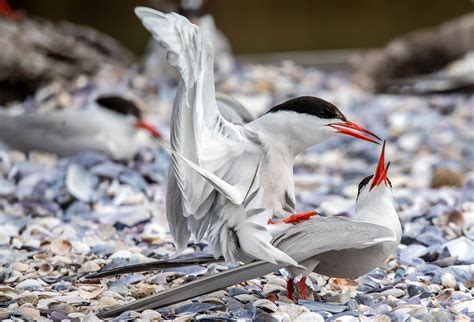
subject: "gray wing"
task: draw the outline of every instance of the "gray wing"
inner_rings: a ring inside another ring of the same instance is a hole
[[[388,228],[378,225],[365,222],[361,222],[341,217],[318,217],[310,220],[298,225],[292,227],[282,234],[276,237],[273,241],[273,245],[280,249],[299,262],[324,252],[351,248],[358,249],[366,248],[382,242],[396,241],[396,237],[393,231]]]
[[[253,121],[254,117],[250,113],[242,104],[233,97],[227,94],[222,93],[218,92],[216,95],[217,102],[220,114],[228,121],[237,124],[244,124]]]
[[[214,80],[213,48],[210,42],[201,35],[199,28],[183,17],[174,13],[166,14],[147,8],[137,8],[136,13],[144,25],[153,35],[156,40],[166,49],[168,62],[177,69],[181,77],[172,114],[170,147],[195,164],[205,169],[236,188],[242,194],[246,194],[254,179],[259,183],[260,177],[254,178],[255,172],[263,158],[263,152],[260,146],[250,139],[253,135],[247,128],[229,123],[220,115],[217,107]],[[181,159],[173,154],[170,170],[177,184],[169,187],[168,196],[181,195],[168,204],[167,213],[170,223],[177,223],[172,229],[173,236],[182,246],[192,233],[198,240],[205,237],[211,224],[225,223],[226,228],[233,212],[222,212],[211,211],[217,206],[224,206],[215,188],[211,185]],[[185,217],[179,219],[175,216]]]

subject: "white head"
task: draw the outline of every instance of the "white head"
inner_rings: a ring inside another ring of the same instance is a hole
[[[314,145],[339,133],[351,136],[374,143],[379,143],[375,140],[381,140],[378,136],[361,126],[352,122],[348,121],[344,114],[334,105],[320,98],[308,96],[302,96],[287,101],[272,108],[265,114],[250,124],[263,130],[276,139],[286,144],[292,151],[295,155],[307,148]]]
[[[390,161],[385,168],[384,162],[385,150],[385,142],[384,142],[376,170],[374,175],[369,176],[363,179],[359,184],[359,190],[356,205],[356,219],[379,224],[391,227],[396,230],[397,234],[400,235],[401,231],[400,223],[394,206],[392,194],[392,186],[390,181],[387,176],[390,163]]]

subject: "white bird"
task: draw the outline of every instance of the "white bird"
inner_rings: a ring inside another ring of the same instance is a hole
[[[384,144],[380,158],[374,175],[366,177],[360,182],[356,205],[356,214],[353,218],[339,217],[316,217],[291,227],[272,241],[273,245],[290,256],[305,267],[295,267],[284,263],[274,264],[259,260],[179,286],[131,303],[97,314],[101,318],[111,317],[127,310],[142,311],[148,309],[153,309],[177,303],[261,276],[283,268],[290,272],[292,277],[303,273],[303,278],[312,272],[334,277],[353,279],[367,273],[384,262],[390,255],[394,253],[400,242],[402,233],[401,226],[393,201],[391,184],[387,176],[389,164],[385,167],[384,162]],[[181,262],[189,265],[193,260],[181,260]],[[164,265],[180,264],[178,260]],[[288,288],[288,296],[291,297],[292,289]],[[157,269],[159,265],[153,265],[148,266]],[[292,286],[292,282],[287,285]]]
[[[154,137],[160,137],[160,133],[151,125],[141,119],[139,112],[132,102],[116,96],[106,96],[97,98],[95,103],[85,108],[72,108],[43,112],[25,113],[16,115],[8,111],[0,111],[0,141],[10,148],[20,150],[24,152],[37,151],[43,151],[56,154],[60,156],[67,156],[74,155],[82,151],[94,151],[104,153],[115,159],[128,159],[134,156],[139,149],[151,145],[152,141],[150,135]]]
[[[385,141],[384,143],[375,174],[365,178],[359,183],[356,207],[356,215],[350,219],[331,217],[312,221],[313,226],[300,224],[273,241],[274,245],[288,253],[305,268],[293,267],[286,268],[290,276],[287,286],[288,298],[292,299],[293,289],[293,278],[301,274],[299,285],[302,298],[306,299],[306,277],[313,271],[320,274],[332,277],[339,277],[353,279],[380,265],[389,255],[393,254],[401,240],[402,231],[400,222],[394,206],[391,190],[391,184],[387,176],[390,163],[385,167]],[[310,236],[316,236],[316,232],[312,229],[323,230],[322,235],[332,232],[338,235],[325,250],[319,240],[315,241]],[[372,238],[377,230],[384,235],[367,241],[366,237]],[[315,255],[307,257],[309,253]],[[366,236],[360,234],[370,234]]]
[[[134,10],[145,26],[166,50],[168,62],[177,69],[181,77],[172,113],[170,142],[172,151],[178,152],[172,155],[167,194],[167,213],[171,234],[178,251],[184,249],[191,238],[207,241],[216,257],[223,256],[226,260],[235,262],[262,259],[273,263],[284,262],[294,265],[295,261],[269,243],[272,237],[266,226],[271,217],[285,217],[295,212],[293,173],[293,162],[296,155],[306,149],[338,133],[342,133],[372,142],[377,142],[363,133],[379,138],[363,127],[347,120],[335,105],[315,97],[299,97],[274,107],[264,115],[245,125],[232,124],[221,116],[217,108],[214,80],[213,51],[211,43],[201,33],[198,27],[180,15],[173,13],[166,14],[147,8],[139,7]],[[211,185],[184,161],[178,154],[225,182],[230,188],[227,194]]]

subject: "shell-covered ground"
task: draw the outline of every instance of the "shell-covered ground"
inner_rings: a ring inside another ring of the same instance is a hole
[[[344,74],[330,74],[285,62],[279,65],[244,65],[219,85],[220,89],[235,96],[255,114],[287,98],[302,95],[319,96],[339,106],[349,119],[362,124],[387,140],[386,159],[391,160],[390,176],[396,207],[403,226],[402,243],[397,252],[383,266],[354,281],[311,275],[308,284],[313,289],[312,299],[295,304],[287,299],[284,276],[278,272],[202,297],[155,311],[126,312],[116,319],[177,320],[220,318],[230,320],[274,319],[278,321],[366,320],[387,321],[391,320],[468,321],[474,318],[474,174],[474,95],[401,96],[369,94],[360,89]],[[86,280],[81,277],[104,268],[175,255],[164,214],[164,197],[169,156],[157,147],[141,151],[130,161],[115,161],[96,153],[84,153],[67,159],[45,154],[0,150],[0,319],[98,320],[95,313],[106,307],[131,301],[227,268],[223,263],[123,276],[99,281]],[[346,137],[335,137],[299,156],[294,164],[298,210],[315,209],[327,215],[351,215],[354,210],[358,182],[373,173],[380,150],[376,145]],[[166,132],[173,91],[171,87],[162,87],[160,92],[149,91],[149,80],[131,70],[126,76],[127,81],[113,82],[110,69],[94,79],[81,78],[73,89],[50,85],[26,103],[31,108],[47,108],[79,101],[77,97],[116,91],[133,98],[154,113],[150,120]],[[205,243],[189,246],[185,253],[192,255],[207,251]]]

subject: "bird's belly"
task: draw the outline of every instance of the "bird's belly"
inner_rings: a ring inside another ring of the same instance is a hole
[[[320,262],[314,270],[314,272],[331,277],[354,279],[369,272],[383,263],[395,250],[393,243],[382,243],[363,249],[347,249],[327,252],[317,255],[316,257]]]

